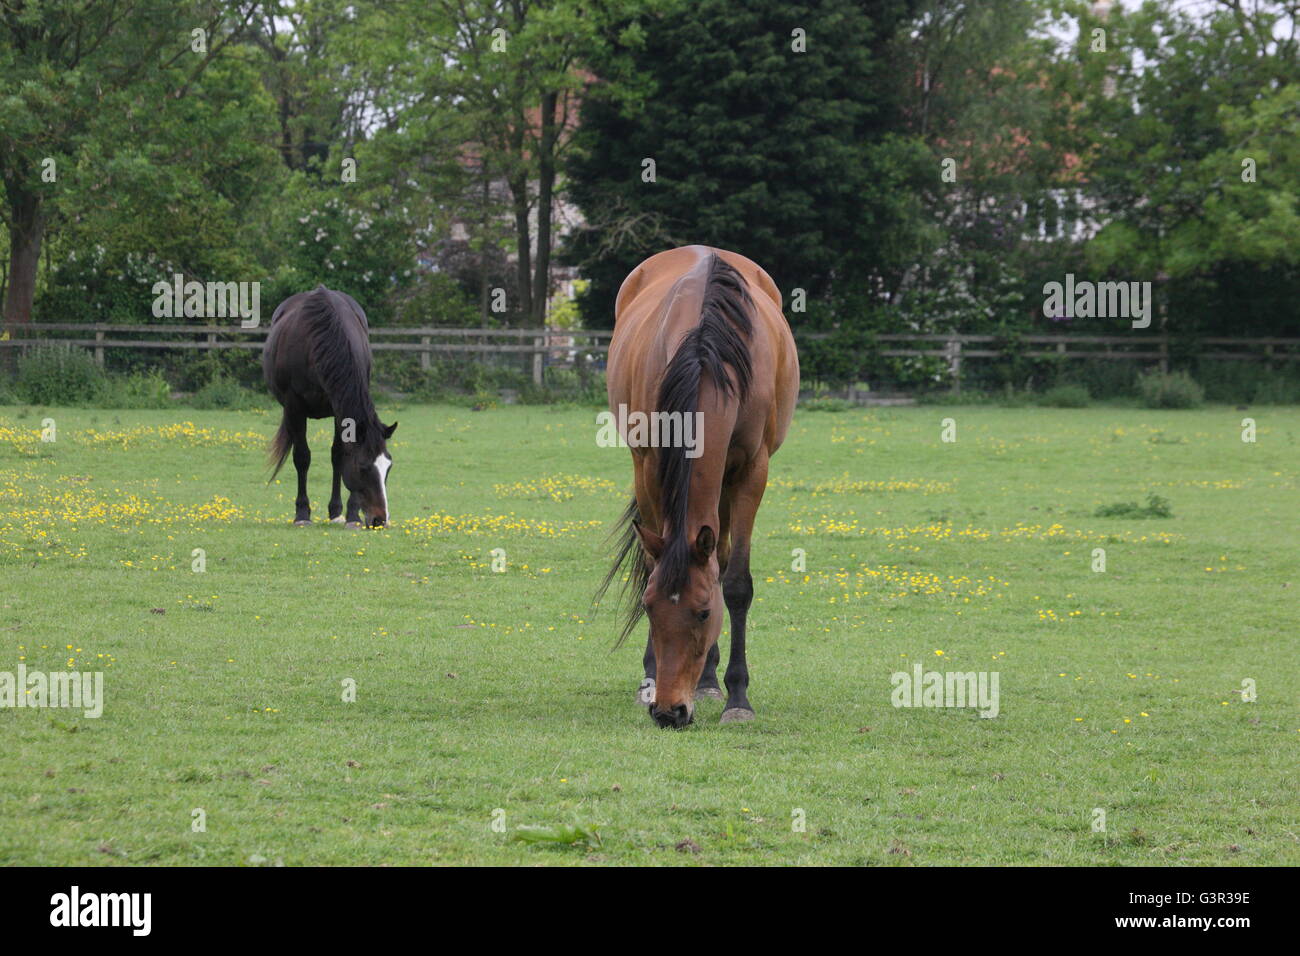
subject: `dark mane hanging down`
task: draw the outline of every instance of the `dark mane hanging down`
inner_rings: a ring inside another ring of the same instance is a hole
[[[314,366],[326,390],[337,417],[353,417],[357,426],[357,442],[360,449],[370,455],[378,454],[383,444],[382,427],[370,395],[368,378],[364,366],[360,365],[352,351],[342,323],[344,319],[337,314],[328,290],[319,285],[303,302],[301,317],[305,325]]]
[[[747,342],[752,334],[752,303],[742,276],[715,253],[711,260],[699,324],[686,335],[671,361],[660,384],[657,411],[693,415],[698,409],[699,382],[707,374],[721,392],[745,400],[752,376],[752,361]],[[658,461],[658,480],[662,498],[662,511],[668,530],[658,581],[669,593],[679,592],[686,582],[692,546],[685,533],[688,509],[688,495],[693,459],[686,456],[686,447],[661,448]]]
[[[634,495],[610,533],[609,540],[618,539],[618,550],[611,566],[593,598],[593,606],[598,607],[614,581],[625,569],[628,576],[623,586],[621,594],[626,606],[624,623],[615,646],[620,646],[636,625],[644,613],[641,598],[648,583],[650,568],[639,542],[635,528],[640,520],[637,500]]]
[[[666,369],[659,388],[656,411],[691,414],[698,411],[700,378],[707,374],[722,393],[745,400],[752,377],[752,360],[747,342],[752,334],[752,301],[740,272],[715,254],[711,257],[699,323],[684,337]],[[659,561],[660,584],[671,593],[685,586],[690,563],[692,544],[684,533],[688,512],[688,496],[692,465],[684,447],[660,448],[658,460],[658,481],[662,497],[661,511],[668,529],[664,551]],[[621,518],[621,542],[616,560],[597,593],[597,603],[623,568],[629,565],[625,592],[629,597],[626,622],[618,642],[626,638],[644,612],[640,601],[651,573],[633,527],[639,518],[635,497]]]

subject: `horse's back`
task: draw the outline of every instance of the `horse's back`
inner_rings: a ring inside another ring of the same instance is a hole
[[[359,372],[368,383],[371,369],[371,357],[368,336],[368,323],[364,310],[350,295],[319,285],[316,289],[291,295],[278,306],[272,315],[271,326],[263,350],[263,368],[265,381],[273,396],[282,404],[296,403],[310,417],[324,417],[333,414],[326,385],[317,371],[313,347],[312,322],[337,321]]]
[[[614,333],[609,352],[611,406],[621,402],[635,408],[647,405],[681,335],[698,322],[712,256],[716,255],[738,272],[748,288],[753,305],[753,327],[749,342],[754,367],[766,373],[754,376],[751,400],[766,407],[765,443],[770,453],[782,444],[791,421],[799,387],[799,363],[793,335],[783,313],[781,294],[772,278],[761,266],[737,252],[694,244],[665,251],[644,260],[623,282],[616,300]]]

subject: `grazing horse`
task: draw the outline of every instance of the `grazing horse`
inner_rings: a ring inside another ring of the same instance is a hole
[[[276,308],[263,352],[264,377],[270,391],[283,407],[282,421],[269,450],[276,477],[291,449],[298,480],[295,526],[312,523],[306,476],[312,459],[306,436],[306,420],[334,416],[335,424],[331,459],[333,468],[332,491],[328,511],[330,522],[343,523],[340,481],[348,487],[346,522],[349,527],[360,527],[360,511],[365,514],[367,527],[383,527],[389,515],[386,485],[393,462],[385,444],[398,426],[381,424],[368,391],[372,364],[365,312],[351,296],[320,286],[313,291],[292,295]]]
[[[727,693],[722,722],[750,720],[755,716],[747,696],[746,620],[753,594],[749,556],[754,522],[767,482],[769,459],[785,439],[798,395],[799,369],[795,343],[781,306],[781,295],[770,276],[751,260],[732,252],[695,245],[662,252],[642,262],[625,280],[617,296],[615,326],[606,367],[609,407],[632,454],[635,495],[623,516],[622,545],[597,598],[626,570],[631,599],[623,639],[644,613],[650,621],[639,698],[659,726],[681,728],[692,722],[697,697],[722,697],[717,678],[723,603],[730,617],[730,653],[725,675]],[[634,436],[633,420],[658,422],[659,434]]]

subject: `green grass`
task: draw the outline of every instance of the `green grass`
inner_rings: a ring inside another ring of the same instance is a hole
[[[267,487],[262,450],[275,419],[251,412],[0,409],[0,669],[104,670],[107,702],[99,720],[66,710],[0,709],[0,862],[30,864],[575,864],[1300,864],[1295,773],[1300,734],[1295,643],[1300,557],[1297,409],[1255,411],[1259,441],[1243,444],[1236,410],[916,408],[800,415],[774,465],[754,544],[750,653],[754,723],[719,725],[720,702],[701,701],[692,729],[661,732],[634,702],[643,636],[615,651],[612,607],[592,616],[588,600],[607,564],[602,540],[630,485],[627,451],[595,447],[592,411],[550,408],[456,409],[443,406],[380,410],[400,421],[390,493],[395,524],[382,532],[292,527],[292,470]],[[983,720],[971,710],[892,707],[890,674],[920,661],[929,669],[999,672],[1001,715]],[[1167,497],[1174,517],[1159,521],[1093,516],[1100,505]],[[313,506],[323,519],[328,479],[325,423],[314,424]],[[550,827],[561,839],[512,839],[517,826]],[[958,441],[940,442],[941,419],[955,418]],[[58,426],[53,445],[36,438],[45,417]],[[207,832],[191,832],[192,810],[206,811]],[[193,548],[206,551],[206,572],[191,571]],[[791,571],[794,548],[806,549],[806,571]],[[1093,808],[1106,811],[1106,832],[1092,832]],[[505,549],[508,571],[492,572],[495,548]],[[1258,700],[1242,700],[1243,679],[1256,680]],[[356,680],[357,702],[342,702],[344,680]],[[1106,571],[1092,571],[1094,548],[1105,549]]]

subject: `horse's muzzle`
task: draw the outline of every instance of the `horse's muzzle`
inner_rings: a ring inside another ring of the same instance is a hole
[[[693,715],[684,703],[666,710],[662,709],[653,704],[648,707],[651,716],[660,728],[682,729],[693,722]]]

